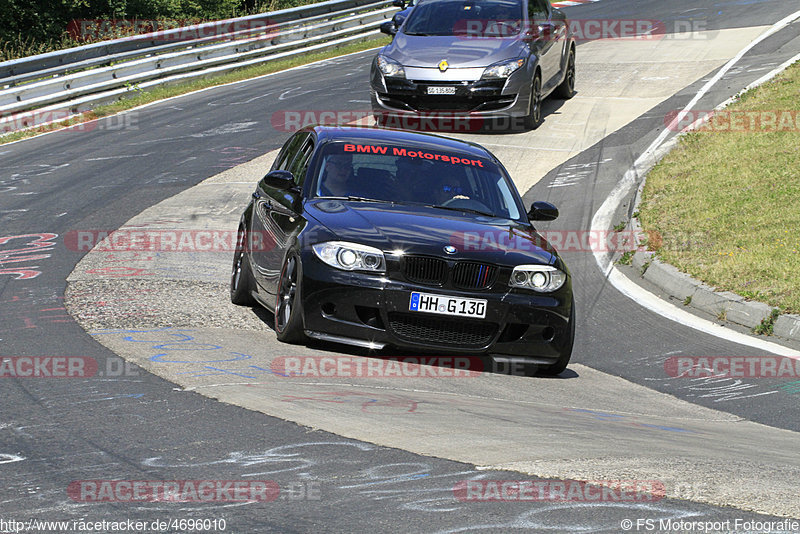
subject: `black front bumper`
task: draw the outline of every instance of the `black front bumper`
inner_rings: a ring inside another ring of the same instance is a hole
[[[310,252],[303,254],[302,298],[305,330],[313,333],[416,350],[468,354],[484,354],[528,357],[549,362],[556,360],[569,342],[571,295],[570,279],[556,294],[539,295],[532,292],[510,288],[506,285],[510,271],[501,270],[493,286],[484,290],[461,290],[446,284],[436,287],[408,282],[390,261],[388,275],[375,275],[340,271],[326,265]],[[478,319],[409,311],[411,295],[415,291],[440,295],[487,299],[486,318]]]
[[[481,80],[470,82],[417,81],[386,78],[386,91],[376,93],[380,101],[379,111],[436,112],[476,113],[503,110],[513,105],[517,99],[517,94],[503,94],[505,80]],[[451,88],[455,93],[450,95],[431,95],[427,93],[429,86]]]

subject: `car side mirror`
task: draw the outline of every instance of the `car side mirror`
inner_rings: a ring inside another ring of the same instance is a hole
[[[295,186],[294,178],[291,172],[284,170],[273,170],[266,175],[263,180],[266,185],[283,190],[288,190],[294,188]]]
[[[544,23],[535,23],[531,22],[524,32],[523,35],[524,39],[529,40],[534,40],[547,37],[547,33],[550,28],[548,24]]]
[[[404,9],[406,4],[404,0],[393,0],[392,5],[399,8]]]
[[[392,36],[396,35],[397,29],[393,21],[386,21],[380,25],[379,30],[383,33]]]
[[[528,214],[528,219],[531,221],[551,221],[557,219],[559,215],[558,209],[552,203],[541,201],[535,201],[532,205]]]

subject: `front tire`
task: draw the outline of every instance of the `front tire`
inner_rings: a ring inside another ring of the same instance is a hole
[[[526,129],[531,130],[537,129],[542,122],[542,102],[541,93],[542,85],[541,76],[538,72],[534,78],[531,89],[531,94],[528,114],[524,120],[524,125]]]
[[[565,77],[561,84],[556,89],[554,92],[554,97],[562,99],[570,99],[576,94],[574,89],[576,72],[575,63],[575,53],[574,49],[570,49]]]
[[[274,325],[278,340],[287,343],[300,344],[306,341],[304,330],[301,293],[302,289],[302,267],[298,256],[290,253],[286,259],[280,275],[276,300]]]
[[[254,287],[254,282],[248,256],[247,258],[245,243],[247,238],[247,234],[243,226],[240,226],[237,233],[237,242],[235,250],[230,287],[230,295],[232,303],[244,306],[254,306],[256,302],[251,293]]]

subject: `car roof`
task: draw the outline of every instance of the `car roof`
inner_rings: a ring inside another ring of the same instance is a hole
[[[495,157],[486,149],[478,144],[428,133],[367,127],[311,126],[306,129],[314,132],[321,144],[332,141],[356,141],[390,143],[406,146],[426,147],[459,152],[496,161]]]

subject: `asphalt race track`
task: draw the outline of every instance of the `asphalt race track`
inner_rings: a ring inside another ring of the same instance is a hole
[[[327,343],[299,347],[277,343],[267,313],[231,305],[226,294],[232,251],[165,253],[86,251],[76,239],[78,231],[145,230],[234,230],[248,196],[287,136],[287,111],[367,110],[370,51],[157,103],[83,127],[0,146],[0,356],[69,358],[92,371],[79,378],[0,377],[0,520],[121,520],[225,519],[227,532],[466,532],[470,531],[621,532],[624,520],[661,520],[714,521],[800,519],[799,392],[780,379],[675,379],[665,371],[665,360],[677,356],[757,356],[771,353],[764,346],[736,344],[729,335],[714,336],[664,318],[617,291],[604,277],[590,251],[564,252],[574,278],[579,321],[571,368],[556,380],[487,373],[467,378],[287,378],[274,371],[275,358],[314,356],[364,357],[363,353]],[[562,216],[542,230],[589,230],[595,213],[635,161],[665,129],[664,116],[683,107],[746,45],[799,8],[794,1],[671,2],[603,0],[565,10],[574,19],[662,20],[669,32],[662,39],[591,41],[579,43],[577,97],[567,102],[547,101],[544,124],[534,132],[457,134],[485,145],[502,159],[528,201],[549,200],[560,208]],[[476,502],[460,500],[454,488],[468,480],[652,480],[665,487],[666,498],[613,502]],[[274,502],[133,502],[120,497],[97,503],[74,492],[79,481],[266,481],[281,488]],[[709,110],[800,52],[800,22],[776,32],[740,58],[694,107]],[[626,218],[630,198],[614,214],[614,223]],[[187,526],[173,525],[160,531],[185,532]],[[80,532],[75,525],[55,531]]]

